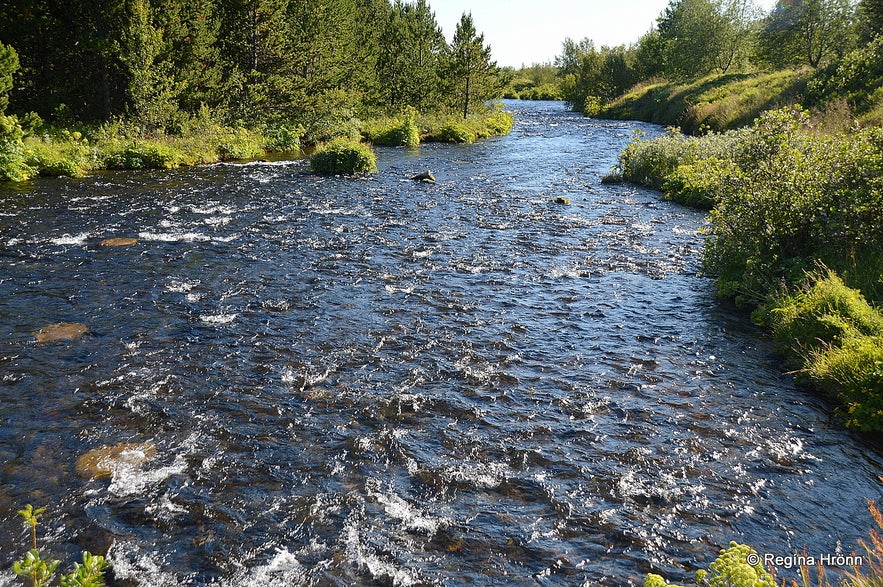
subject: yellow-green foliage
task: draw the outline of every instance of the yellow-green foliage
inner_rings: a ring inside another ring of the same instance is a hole
[[[467,120],[456,114],[422,116],[418,121],[422,131],[422,140],[429,141],[460,143],[471,143],[475,140],[508,134],[515,123],[512,114],[501,109],[496,108],[481,114],[472,114]]]
[[[774,577],[763,566],[759,560],[753,565],[748,562],[749,555],[757,555],[756,551],[747,545],[737,543],[732,541],[728,548],[724,549],[710,566],[708,571],[700,569],[696,574],[696,584],[701,586],[714,587],[777,587]],[[651,573],[645,578],[644,587],[677,587],[666,582],[663,577]]]
[[[375,145],[404,146],[417,146],[420,142],[420,131],[416,122],[417,110],[408,107],[403,115],[370,120],[363,123],[360,130],[362,136]]]
[[[858,290],[848,288],[836,274],[830,272],[816,277],[809,288],[790,295],[777,298],[767,310],[765,316],[778,340],[784,344],[801,364],[801,372],[812,382],[822,388],[834,391],[841,403],[848,426],[866,431],[883,431],[883,314],[869,304]]]
[[[730,181],[738,172],[737,166],[729,160],[716,158],[697,159],[694,163],[687,163],[678,165],[673,172],[668,175],[661,186],[666,198],[682,204],[704,209],[711,209],[717,201],[721,190],[721,182],[725,180]]]
[[[340,138],[319,146],[310,159],[311,168],[319,175],[332,175],[368,173],[376,171],[376,158],[373,151],[369,145],[344,138]]]
[[[748,124],[765,110],[787,104],[796,100],[805,85],[808,72],[784,70],[768,73],[712,75],[686,84],[668,83],[648,84],[637,88],[613,101],[601,109],[598,115],[605,118],[634,119],[667,125],[678,125],[686,132],[695,132],[704,127],[719,131],[737,128]]]
[[[774,333],[781,341],[791,344],[796,340],[803,349],[815,349],[821,346],[839,345],[858,336],[883,336],[883,314],[871,307],[859,291],[846,286],[840,277],[831,272],[816,278],[813,284],[806,290],[779,298],[769,313],[769,323]]]

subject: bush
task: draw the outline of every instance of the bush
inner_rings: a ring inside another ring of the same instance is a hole
[[[728,160],[716,159],[701,159],[693,163],[681,164],[671,173],[667,176],[663,183],[662,188],[666,198],[685,205],[705,209],[711,209],[717,202],[721,188],[723,182],[730,181],[738,172],[736,166]]]
[[[766,113],[742,139],[733,156],[741,174],[734,181],[723,182],[719,204],[711,213],[712,227],[704,258],[706,269],[717,277],[719,293],[735,297],[741,302],[759,303],[783,281],[794,284],[802,280],[804,271],[818,259],[828,266],[841,266],[849,253],[861,251],[878,254],[883,241],[883,129],[869,129],[850,136],[828,137],[801,132],[800,125],[805,115],[793,109]]]
[[[458,143],[456,144],[472,143],[477,140],[477,135],[466,123],[448,122],[439,128],[435,136],[436,140],[443,142]]]
[[[321,175],[331,175],[368,173],[376,171],[376,158],[370,146],[347,139],[337,139],[332,142],[320,145],[310,159],[310,164],[313,171]]]
[[[403,116],[371,121],[362,125],[361,134],[372,143],[377,145],[400,146],[417,146],[420,142],[420,131],[416,121],[417,110],[409,107]]]
[[[265,139],[263,148],[267,151],[284,153],[298,151],[300,148],[300,138],[303,133],[303,128],[298,126],[291,126],[283,124],[271,124],[266,126],[262,129],[262,133]]]
[[[181,151],[170,145],[154,143],[133,144],[120,151],[110,152],[105,159],[105,168],[110,169],[175,169],[184,163],[184,156]]]
[[[709,566],[709,570],[699,570],[696,574],[696,584],[711,587],[777,587],[774,576],[766,570],[761,562],[752,565],[748,563],[748,556],[758,554],[751,547],[731,541],[729,547],[723,550],[714,562]],[[644,587],[677,587],[667,583],[662,576],[650,573],[645,577]]]
[[[36,170],[27,164],[24,151],[24,145],[22,141],[24,132],[15,116],[7,116],[0,114],[0,180],[15,181],[24,181],[36,176]]]

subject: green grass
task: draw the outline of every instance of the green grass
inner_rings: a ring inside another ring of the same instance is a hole
[[[805,87],[809,72],[784,70],[768,73],[712,75],[686,84],[663,82],[639,86],[601,108],[596,117],[605,118],[640,120],[665,125],[679,126],[686,133],[695,133],[707,128],[718,132],[748,125],[763,111],[795,103]]]

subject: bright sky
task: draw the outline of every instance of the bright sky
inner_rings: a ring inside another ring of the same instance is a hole
[[[427,0],[447,38],[451,40],[457,23],[464,12],[471,12],[478,32],[485,34],[485,42],[491,45],[492,54],[498,65],[517,67],[550,61],[560,52],[562,42],[567,36],[577,41],[585,37],[592,39],[597,47],[634,43],[651,28],[655,20],[668,4],[668,0]],[[776,0],[755,0],[761,9],[768,12],[774,5]]]

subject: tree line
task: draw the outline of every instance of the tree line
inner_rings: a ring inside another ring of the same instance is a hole
[[[501,93],[500,72],[470,14],[463,14],[451,43],[447,42],[427,1],[376,0],[3,0],[0,4],[0,105],[21,116],[30,111],[57,125],[100,123],[118,117],[136,122],[140,133],[174,133],[186,119],[207,108],[218,120],[247,126],[280,122],[304,128],[308,141],[356,117],[396,113],[409,106],[421,110],[457,111],[465,118]]]
[[[671,0],[649,31],[634,44],[597,48],[589,38],[578,41],[566,38],[554,65],[558,71],[561,94],[575,109],[591,114],[600,104],[610,101],[640,83],[658,79],[686,81],[717,73],[724,74],[774,68],[796,68],[805,67],[821,70],[846,58],[853,52],[866,50],[883,31],[883,0],[780,0],[769,13],[762,12],[752,0]]]

